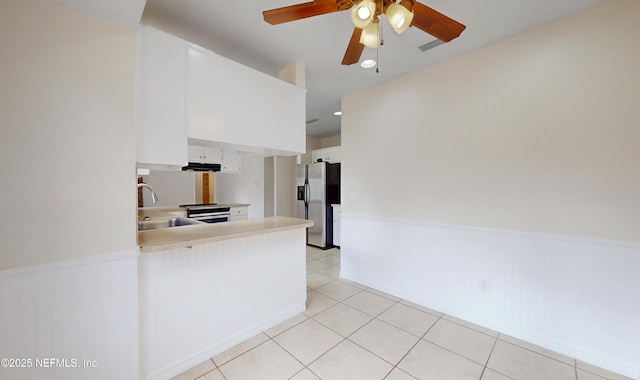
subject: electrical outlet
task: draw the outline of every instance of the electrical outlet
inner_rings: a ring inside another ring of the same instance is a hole
[[[487,280],[483,279],[479,279],[478,282],[478,290],[482,292],[488,293],[490,292],[490,288],[489,283]]]

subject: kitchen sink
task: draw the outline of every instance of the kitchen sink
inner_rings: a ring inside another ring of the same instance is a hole
[[[192,220],[181,218],[172,218],[170,219],[161,219],[143,220],[138,222],[138,231],[142,231],[149,230],[176,227],[190,225],[201,224],[197,222]]]

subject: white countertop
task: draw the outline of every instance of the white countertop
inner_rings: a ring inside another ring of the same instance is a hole
[[[138,244],[142,253],[148,253],[168,250],[230,239],[233,239],[299,228],[307,228],[313,226],[313,222],[309,220],[286,217],[269,217],[259,219],[243,220],[223,223],[201,224],[142,231],[138,231]],[[156,213],[156,218],[162,216]]]

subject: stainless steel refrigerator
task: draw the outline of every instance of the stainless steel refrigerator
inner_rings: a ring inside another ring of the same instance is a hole
[[[314,225],[307,229],[307,244],[325,249],[333,247],[333,227],[332,204],[340,204],[340,163],[319,162],[306,165],[297,165],[297,217],[313,221]]]

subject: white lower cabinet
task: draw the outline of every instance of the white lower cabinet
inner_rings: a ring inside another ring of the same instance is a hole
[[[240,207],[231,207],[230,210],[230,221],[244,220],[248,219],[248,206],[242,206]]]

